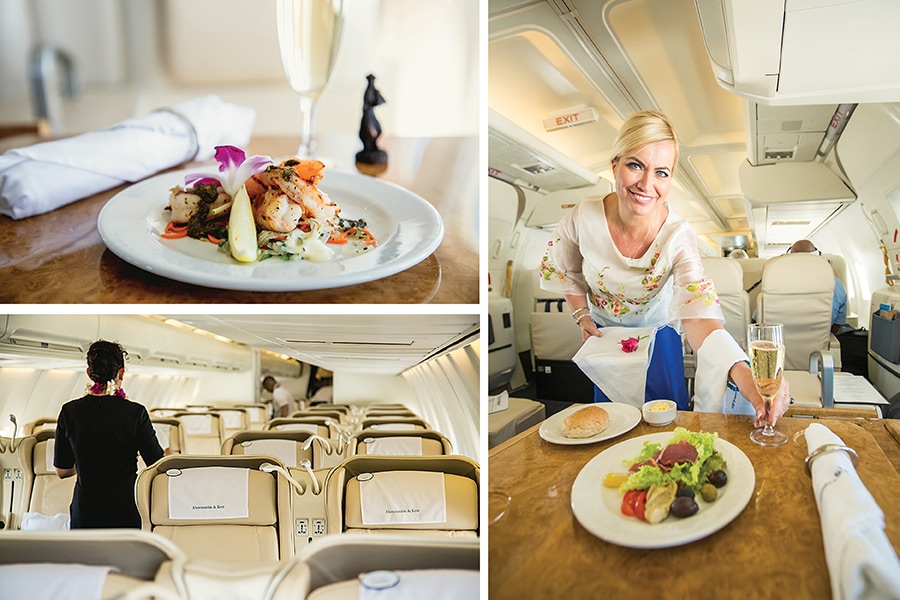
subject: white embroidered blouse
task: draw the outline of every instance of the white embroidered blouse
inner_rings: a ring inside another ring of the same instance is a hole
[[[563,294],[587,294],[592,319],[601,326],[658,327],[670,323],[678,328],[678,321],[690,318],[713,318],[724,324],[724,318],[712,281],[705,278],[695,236],[687,221],[670,209],[666,220],[645,254],[637,259],[623,256],[616,247],[610,234],[602,200],[583,200],[561,219],[541,261],[541,288]]]

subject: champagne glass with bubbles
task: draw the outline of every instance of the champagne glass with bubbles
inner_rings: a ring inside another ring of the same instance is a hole
[[[317,102],[329,83],[339,51],[343,25],[343,0],[276,0],[278,39],[283,66],[291,87],[300,95],[301,121],[301,140],[297,155],[301,158],[315,158],[315,127]]]
[[[765,403],[767,417],[782,382],[785,351],[783,339],[783,326],[779,324],[751,324],[748,328],[749,355],[752,375],[757,389]],[[783,444],[787,441],[787,436],[783,433],[776,430],[767,420],[764,426],[756,429],[750,434],[751,440],[758,444],[766,446],[777,446]]]

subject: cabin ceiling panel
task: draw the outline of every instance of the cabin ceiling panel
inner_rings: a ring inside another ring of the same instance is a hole
[[[746,151],[742,146],[740,150],[707,152],[688,155],[687,159],[695,169],[707,190],[712,196],[733,195],[740,195],[741,191],[738,169],[739,165],[746,160]],[[743,213],[743,205],[739,208]]]
[[[305,362],[334,370],[376,373],[395,375],[420,362],[436,351],[464,337],[479,327],[478,315],[173,315],[167,317],[203,330],[280,354],[284,354]]]
[[[540,31],[526,31],[490,42],[489,58],[489,106],[524,130],[588,167],[605,164],[609,157],[611,144],[621,123],[620,118],[597,89],[551,37]],[[544,129],[543,120],[562,110],[581,105],[595,108],[600,116],[596,122],[548,132]]]

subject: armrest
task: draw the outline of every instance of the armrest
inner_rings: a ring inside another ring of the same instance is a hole
[[[821,382],[821,392],[822,406],[825,408],[834,408],[834,366],[833,357],[830,351],[815,350],[810,354],[809,361],[809,372],[818,376]]]

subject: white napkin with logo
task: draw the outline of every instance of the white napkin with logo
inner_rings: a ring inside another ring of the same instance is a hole
[[[212,156],[216,145],[245,146],[250,138],[255,117],[255,109],[227,103],[217,96],[211,95],[187,101],[140,117],[132,118],[104,129],[62,139],[11,150],[0,156],[0,213],[18,219],[45,213],[75,201],[128,182],[134,182],[192,159],[203,160]]]
[[[860,479],[847,452],[836,451],[818,456],[811,465],[813,487],[821,520],[826,560],[831,580],[833,598],[842,600],[861,599],[884,599],[900,597],[900,562],[884,531],[884,514]],[[825,444],[845,445],[842,440],[824,425],[813,423],[805,431],[809,453]]]
[[[646,375],[652,344],[655,338],[656,328],[603,327],[601,337],[592,336],[585,342],[572,359],[578,366],[612,401],[626,403],[640,408],[644,404]],[[621,341],[630,338],[639,338],[638,348],[632,352],[623,351]]]

